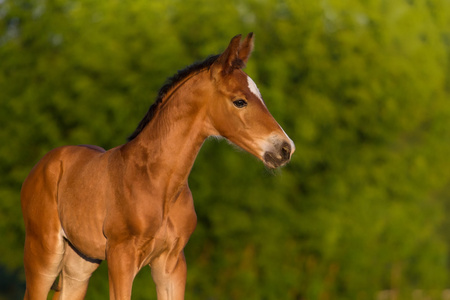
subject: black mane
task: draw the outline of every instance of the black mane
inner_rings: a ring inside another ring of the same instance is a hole
[[[210,67],[214,62],[218,59],[219,55],[209,56],[205,61],[197,62],[189,66],[184,69],[180,70],[173,76],[167,79],[166,83],[162,86],[158,93],[156,100],[150,107],[148,111],[144,117],[140,122],[134,132],[128,137],[128,141],[130,141],[137,137],[142,131],[148,123],[152,120],[159,105],[168,92],[176,85],[191,74]]]

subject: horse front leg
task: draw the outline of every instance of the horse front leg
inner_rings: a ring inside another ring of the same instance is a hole
[[[170,253],[167,255],[162,255],[155,259],[150,265],[153,279],[156,285],[157,293],[157,300],[184,300],[186,278],[186,263],[183,251],[176,253]]]
[[[107,257],[109,281],[110,300],[127,300],[131,299],[132,285],[135,277],[139,269],[138,253],[133,245],[128,243],[123,243],[116,245],[108,245],[107,250]]]

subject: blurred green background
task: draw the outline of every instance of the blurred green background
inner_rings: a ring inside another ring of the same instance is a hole
[[[234,150],[222,141],[208,140],[201,151],[189,178],[200,223],[185,249],[188,265],[187,299],[321,299],[450,299],[450,135],[450,0],[260,0],[194,1],[42,0],[0,0],[0,299],[22,299],[25,286],[22,261],[24,234],[19,197],[21,184],[35,163],[50,149],[67,144],[93,144],[108,148],[124,143],[155,99],[158,90],[169,76],[193,62],[224,50],[233,35],[254,31],[255,50],[246,70],[258,85],[271,112],[296,144],[297,150],[289,166],[273,173],[248,154]],[[145,267],[135,280],[132,299],[157,299],[149,269]],[[107,266],[105,261],[92,278],[87,299],[108,299]]]

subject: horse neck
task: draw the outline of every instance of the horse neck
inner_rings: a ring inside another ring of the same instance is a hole
[[[206,88],[201,84],[202,80],[206,80],[207,72],[202,72],[185,80],[171,90],[163,101],[150,122],[136,138],[124,146],[124,150],[128,153],[128,158],[140,166],[147,165],[148,176],[154,180],[176,186],[186,182],[196,157],[204,141],[207,137],[206,110],[198,96],[205,93],[199,91]]]

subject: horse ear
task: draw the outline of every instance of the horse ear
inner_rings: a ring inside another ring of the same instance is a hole
[[[253,33],[250,33],[241,44],[241,35],[239,34],[232,38],[227,48],[219,57],[213,66],[213,77],[220,73],[224,75],[231,73],[235,69],[244,67],[248,59],[253,48]]]
[[[244,65],[244,67],[247,62],[253,50],[254,42],[253,43],[254,37],[254,35],[252,31],[251,34],[250,32],[242,43],[241,43],[239,51],[239,60],[240,58]]]

